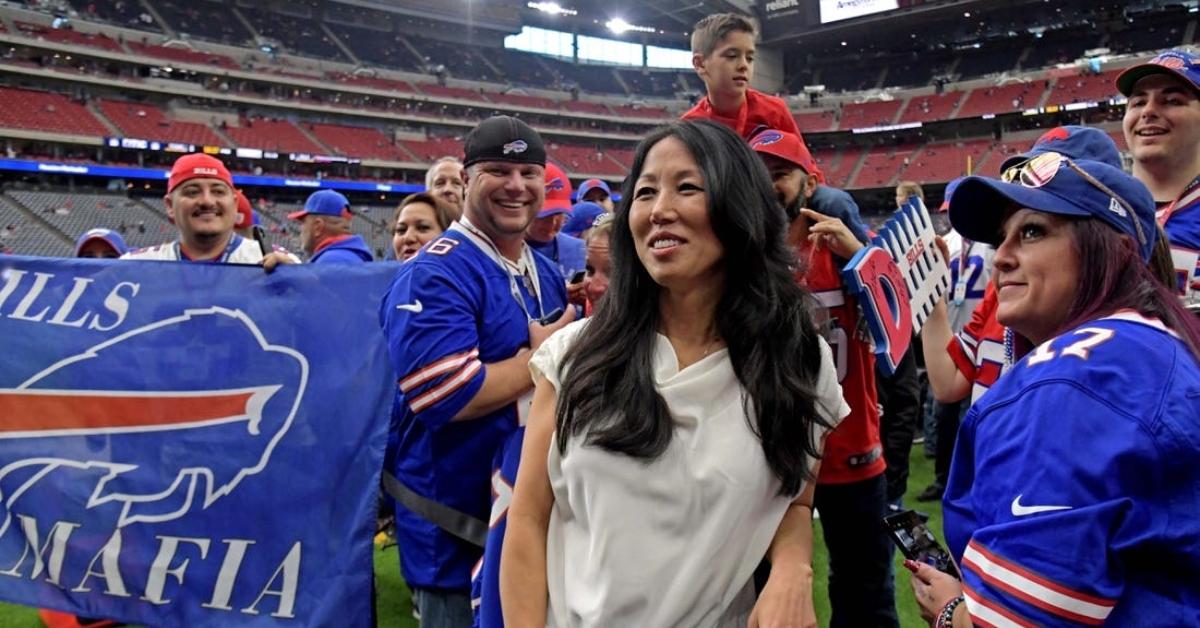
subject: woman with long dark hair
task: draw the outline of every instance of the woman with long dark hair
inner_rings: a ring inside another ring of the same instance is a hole
[[[506,626],[744,626],[811,620],[811,511],[813,480],[824,434],[847,413],[828,346],[818,334],[805,293],[794,281],[784,218],[763,165],[742,139],[718,123],[698,121],[674,123],[654,131],[640,144],[611,230],[611,285],[592,318],[556,333],[530,361],[537,383],[511,508],[501,567],[501,594]],[[752,573],[765,555],[774,567],[756,605]]]
[[[1106,164],[1045,153],[1007,170],[1001,180],[968,177],[950,200],[950,222],[965,237],[996,245],[994,278],[998,299],[996,318],[1034,346],[969,411],[960,430],[944,499],[946,541],[961,570],[962,581],[909,560],[917,602],[935,626],[1096,625],[1200,626],[1200,396],[1200,324],[1146,265],[1157,238],[1154,200],[1141,182]]]

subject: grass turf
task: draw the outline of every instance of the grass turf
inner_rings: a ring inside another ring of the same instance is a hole
[[[417,628],[417,623],[412,615],[410,593],[400,576],[395,546],[383,550],[376,548],[374,557],[375,571],[378,579],[376,597],[379,620],[378,625],[383,628]],[[922,445],[915,445],[910,460],[910,474],[905,502],[908,507],[914,507],[930,514],[930,528],[941,537],[942,517],[940,502],[917,503],[914,497],[933,481],[933,463],[924,456]],[[830,611],[826,593],[827,571],[827,556],[820,528],[818,524],[815,529],[814,550],[814,565],[815,577],[814,598],[820,625],[828,625]],[[897,607],[901,626],[915,628],[926,625],[920,616],[912,595],[907,571],[900,565],[903,559],[897,552],[895,563]],[[42,625],[34,609],[15,605],[0,603],[0,626],[7,628],[38,628]]]

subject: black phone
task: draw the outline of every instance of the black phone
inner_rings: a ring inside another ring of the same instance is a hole
[[[254,238],[258,243],[261,251],[264,256],[268,255],[271,251],[271,247],[266,238],[266,230],[260,225],[253,225],[252,230]]]
[[[939,543],[931,531],[913,510],[906,510],[883,518],[883,523],[889,535],[906,558],[927,564],[956,578],[961,578],[951,556]]]
[[[572,276],[568,282],[570,284],[576,284],[580,282],[585,278],[586,272],[585,270],[581,270],[572,275]]]
[[[537,321],[542,325],[548,325],[556,321],[564,314],[564,310],[561,308],[557,308]]]

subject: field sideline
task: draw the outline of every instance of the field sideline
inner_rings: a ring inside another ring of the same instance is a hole
[[[379,626],[383,628],[417,628],[417,621],[412,617],[409,591],[400,578],[395,546],[386,550],[375,550],[375,569],[378,577],[377,606],[379,614]],[[918,504],[910,497],[919,493],[933,480],[933,462],[925,457],[922,444],[913,447],[911,459],[911,471],[906,502],[910,507],[914,505],[931,515],[930,528],[941,537],[942,521],[940,503]],[[926,625],[920,616],[908,583],[908,572],[900,566],[901,559],[898,554],[895,561],[896,571],[896,598],[902,627],[917,628]],[[826,554],[818,524],[814,544],[814,557],[816,580],[814,595],[819,622],[824,626],[828,624],[829,610],[826,593]],[[7,628],[38,628],[42,626],[35,610],[25,607],[0,603],[0,626]]]

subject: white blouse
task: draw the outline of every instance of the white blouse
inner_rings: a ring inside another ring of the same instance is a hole
[[[679,371],[676,355],[667,337],[657,334],[654,356],[654,380],[676,426],[667,450],[653,461],[638,460],[583,444],[574,436],[561,457],[553,439],[548,457],[548,474],[555,500],[549,524],[546,553],[549,600],[548,628],[634,626],[673,627],[745,626],[754,603],[752,574],[764,556],[793,497],[779,495],[780,483],[771,472],[758,438],[749,430],[742,402],[744,391],[735,377],[727,350],[722,349]],[[560,389],[559,364],[587,321],[579,321],[557,332],[540,347],[529,363],[535,382],[545,379]],[[822,339],[817,404],[834,426],[848,414],[828,345]],[[813,440],[820,443],[826,429],[813,424]]]

